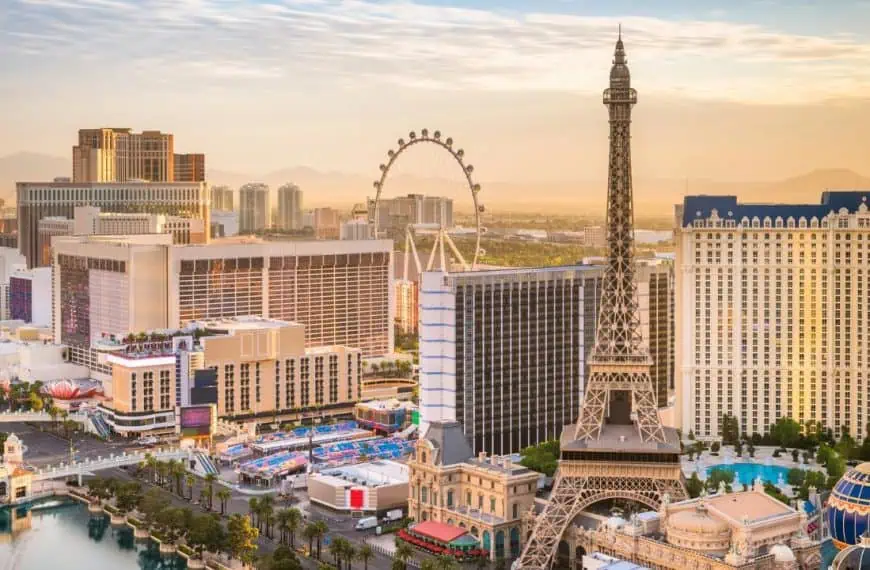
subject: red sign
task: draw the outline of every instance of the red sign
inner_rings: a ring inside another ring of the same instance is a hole
[[[361,510],[364,506],[364,490],[360,489],[350,489],[350,505],[352,509]]]

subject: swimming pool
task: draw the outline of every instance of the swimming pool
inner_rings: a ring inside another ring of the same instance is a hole
[[[721,469],[733,472],[735,475],[735,481],[742,484],[751,485],[756,478],[760,477],[762,481],[777,484],[781,474],[783,481],[786,481],[788,472],[790,468],[781,466],[769,465],[754,463],[733,463],[731,464],[718,464],[707,468],[707,475],[714,469]]]

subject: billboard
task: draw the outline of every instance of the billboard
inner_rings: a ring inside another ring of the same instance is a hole
[[[214,407],[205,405],[207,406],[194,406],[181,408],[180,413],[180,433],[182,437],[206,437],[211,435],[213,419]]]

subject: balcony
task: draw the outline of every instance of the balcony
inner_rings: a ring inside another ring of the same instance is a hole
[[[454,506],[450,507],[444,507],[446,511],[483,523],[493,525],[498,525],[506,522],[507,521],[503,518],[492,514],[486,513],[479,509],[475,509],[464,506]]]
[[[637,100],[637,93],[635,89],[631,88],[627,90],[623,89],[605,89],[603,96],[603,103],[608,105],[611,104],[636,104]]]

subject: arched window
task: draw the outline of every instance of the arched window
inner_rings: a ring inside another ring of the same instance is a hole
[[[520,532],[518,528],[515,527],[510,529],[510,549],[511,557],[514,558],[518,557],[520,553]]]
[[[498,530],[495,535],[495,554],[496,558],[504,558],[505,554],[505,534],[503,530]]]

